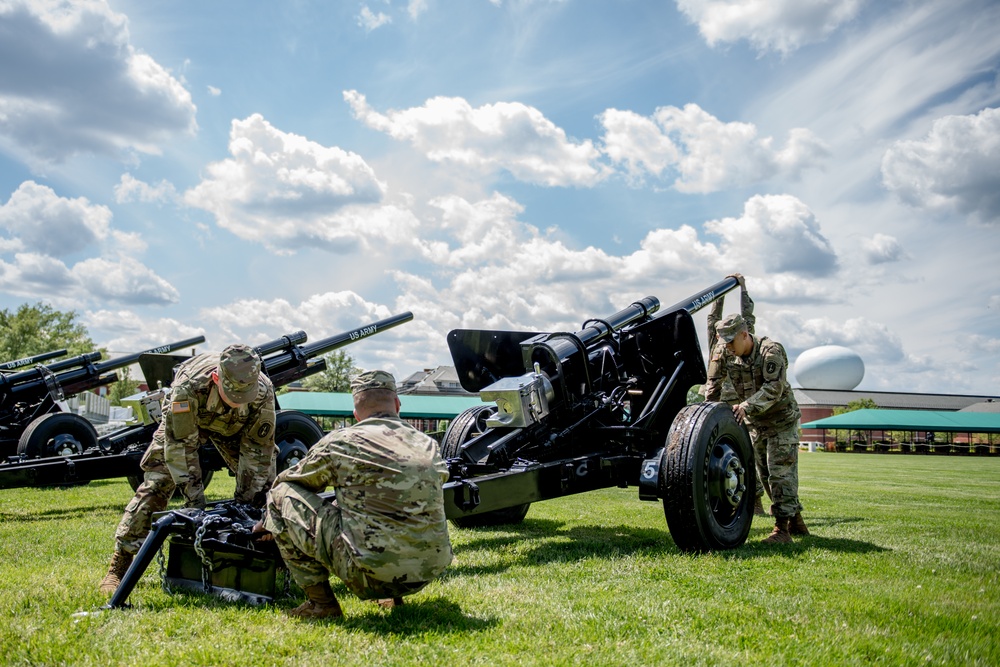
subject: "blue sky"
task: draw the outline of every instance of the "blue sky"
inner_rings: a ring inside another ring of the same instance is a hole
[[[990,0],[675,0],[370,0],[366,2],[118,1],[0,0],[0,308],[41,301],[77,312],[96,343],[120,354],[203,333],[209,351],[240,340],[256,344],[302,328],[315,340],[405,310],[415,321],[347,348],[362,367],[385,367],[400,376],[450,362],[444,336],[455,327],[567,331],[649,294],[670,305],[737,270],[745,275],[757,305],[759,331],[784,343],[791,358],[822,343],[849,346],[866,362],[862,390],[997,394],[1000,386],[1000,4]]]

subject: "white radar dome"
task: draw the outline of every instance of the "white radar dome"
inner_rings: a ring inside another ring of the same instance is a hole
[[[864,376],[864,363],[858,354],[847,348],[834,345],[827,345],[806,350],[794,362],[794,375],[799,385],[803,388],[835,390],[852,390],[860,383]]]

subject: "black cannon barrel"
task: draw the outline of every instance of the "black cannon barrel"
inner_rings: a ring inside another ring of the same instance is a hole
[[[348,344],[356,342],[364,338],[384,331],[412,320],[413,316],[412,312],[408,311],[371,323],[343,333],[337,334],[321,340],[302,346],[302,351],[310,358],[320,356]]]
[[[50,364],[42,367],[38,367],[12,374],[0,375],[0,388],[9,387],[13,390],[19,385],[28,384],[41,379],[47,374],[53,374],[77,367],[87,366],[102,358],[102,352],[95,351]]]
[[[574,335],[586,346],[634,322],[641,320],[657,311],[660,304],[659,300],[653,296],[647,296],[612,315],[608,318],[587,320],[583,325],[585,327]]]
[[[305,343],[308,339],[306,332],[301,330],[289,334],[255,347],[256,352],[262,357],[266,356],[280,350],[289,350],[293,347]]]
[[[325,369],[325,360],[320,359],[310,365],[309,360],[319,357],[339,348],[407,322],[413,319],[412,313],[408,311],[338,334],[304,345],[298,345],[263,359],[263,368],[276,387],[284,385]]]
[[[696,312],[730,291],[738,287],[739,283],[736,278],[731,277],[727,277],[703,291],[693,295],[675,304],[665,311],[667,313],[674,312],[678,310],[687,310],[690,314]]]
[[[59,349],[23,358],[17,360],[0,363],[0,372],[7,372],[16,370],[23,367],[37,364],[52,359],[64,356],[69,352],[65,349]]]
[[[143,354],[165,354],[182,348],[196,345],[205,342],[205,336],[197,336],[183,340],[166,344],[152,348],[133,354],[115,358],[95,365],[95,369],[100,373],[131,365],[137,363],[139,356]]]
[[[149,353],[160,354],[204,342],[204,336],[199,336],[167,344],[137,353],[120,357],[97,363],[102,357],[101,352],[97,351],[41,367],[6,376],[0,376],[0,388],[6,387],[11,394],[18,394],[21,400],[33,401],[40,400],[52,390],[67,397],[74,395],[82,391],[114,382],[117,376],[107,372],[136,363],[140,355]]]

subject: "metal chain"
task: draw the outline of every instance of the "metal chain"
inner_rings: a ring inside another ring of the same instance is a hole
[[[163,545],[162,543],[158,550],[157,557],[161,581],[161,586],[166,593],[171,594],[172,592],[167,580],[167,571]]]
[[[215,517],[209,516],[204,519],[196,531],[193,548],[202,561],[202,581],[204,592],[208,594],[212,593],[211,575],[213,567],[211,559],[205,551],[202,543],[209,527],[214,523],[225,523],[225,520],[220,517]]]

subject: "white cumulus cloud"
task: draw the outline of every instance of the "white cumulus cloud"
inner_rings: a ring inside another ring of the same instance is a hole
[[[162,142],[177,134],[196,132],[196,108],[188,91],[170,72],[130,43],[126,16],[113,11],[104,0],[8,0],[0,4],[0,62],[8,64],[0,69],[0,144],[32,163],[59,162],[74,154],[87,152],[117,155],[125,148],[156,155]]]
[[[146,250],[146,242],[137,234],[112,228],[112,212],[105,206],[93,204],[85,198],[70,199],[58,196],[51,188],[25,180],[0,209],[0,230],[7,230],[8,238],[0,237],[0,290],[20,297],[45,299],[54,303],[75,308],[94,302],[108,302],[129,304],[167,304],[179,301],[179,293],[171,284],[133,256]],[[83,254],[93,255],[71,264],[66,261]]]
[[[882,161],[883,184],[904,202],[913,206],[969,215],[987,224],[997,224],[1000,220],[1000,108],[987,108],[975,115],[946,116],[935,121],[927,137],[921,140],[898,141],[886,152]]]
[[[385,133],[398,140],[408,142],[433,161],[449,163],[488,174],[502,169],[521,181],[550,186],[590,186],[606,178],[611,171],[599,162],[600,153],[590,140],[575,142],[537,109],[520,103],[495,103],[474,108],[465,99],[454,97],[437,97],[427,100],[423,106],[380,113],[371,108],[363,94],[352,90],[344,92],[344,98],[349,103],[356,118],[369,127]]]
[[[60,197],[50,188],[31,181],[24,181],[11,196],[7,203],[0,207],[0,229],[5,229],[17,243],[18,249],[58,257],[64,257],[85,249],[103,240],[108,236],[112,214],[108,207],[92,204],[85,198],[68,199]]]
[[[905,257],[905,253],[899,241],[894,236],[877,233],[873,236],[862,240],[862,248],[865,259],[871,264],[879,264],[895,262]]]
[[[678,8],[689,20],[698,25],[700,32],[710,46],[723,42],[735,42],[745,38],[758,52],[774,51],[787,54],[807,44],[822,41],[840,26],[856,17],[865,0],[676,0]]]
[[[830,242],[822,233],[816,217],[804,203],[790,195],[756,195],[746,202],[742,217],[710,221],[705,224],[705,230],[723,237],[722,251],[735,270],[741,266],[759,266],[767,273],[791,273],[803,276],[828,276],[836,271],[838,264],[837,256]]]
[[[278,252],[290,252],[303,247],[317,247],[334,252],[352,252],[371,243],[415,243],[417,221],[408,209],[383,201],[387,187],[378,180],[373,169],[359,155],[334,147],[328,147],[274,127],[257,113],[245,119],[232,121],[229,146],[231,157],[207,166],[201,183],[184,193],[184,203],[213,213],[219,225],[244,239],[252,240]]]
[[[757,128],[751,123],[721,121],[695,104],[688,104],[681,108],[672,106],[660,107],[648,118],[630,111],[608,109],[598,117],[604,127],[603,150],[613,162],[622,166],[630,178],[641,181],[647,175],[659,178],[676,177],[673,184],[678,191],[689,193],[709,193],[732,187],[746,186],[780,175],[796,178],[807,168],[819,166],[828,154],[826,145],[805,128],[792,129],[784,146],[776,148],[772,137],[758,137]]]

